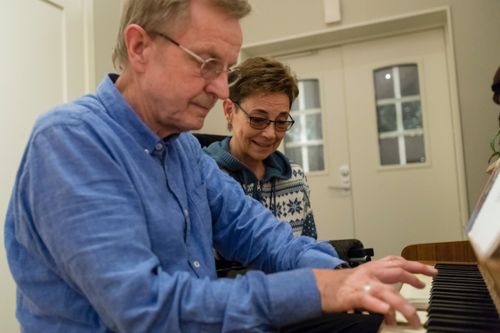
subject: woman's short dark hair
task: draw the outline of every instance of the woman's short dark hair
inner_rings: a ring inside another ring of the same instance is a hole
[[[277,93],[283,93],[287,95],[289,99],[289,104],[290,108],[299,92],[297,85],[297,79],[288,66],[278,61],[269,58],[261,57],[254,57],[246,60],[236,67],[229,75],[238,75],[238,81],[230,87],[230,99],[234,102],[239,104],[246,98],[252,95],[258,94]]]

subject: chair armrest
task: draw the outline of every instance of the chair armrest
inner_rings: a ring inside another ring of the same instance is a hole
[[[351,267],[354,267],[366,262],[371,261],[371,257],[374,256],[374,252],[373,248],[365,248],[360,240],[356,239],[344,239],[340,240],[330,240],[329,242],[336,250],[340,258],[345,261],[348,262]]]

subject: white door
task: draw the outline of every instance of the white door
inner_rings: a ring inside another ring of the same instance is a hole
[[[277,59],[288,64],[299,80],[299,95],[292,108],[292,116],[296,122],[292,130],[288,132],[281,149],[288,157],[302,165],[307,173],[307,179],[311,189],[311,202],[318,232],[318,239],[337,239],[352,238],[354,234],[353,216],[347,138],[346,117],[344,105],[343,71],[340,47],[325,50],[304,53],[291,57]],[[304,145],[309,147],[306,153]]]
[[[377,256],[389,254],[399,254],[404,246],[414,243],[460,240],[463,236],[461,216],[462,209],[456,153],[457,147],[454,137],[453,119],[451,107],[444,36],[441,28],[400,36],[343,46],[347,114],[352,178],[356,236],[375,249]]]
[[[1,183],[0,190],[0,213],[2,224],[0,235],[3,244],[3,222],[16,172],[23,151],[33,124],[37,116],[56,105],[67,101],[86,92],[91,83],[89,79],[91,71],[89,65],[91,61],[88,47],[92,39],[87,30],[91,23],[88,19],[91,3],[87,0],[0,0],[0,30],[2,34],[0,48],[0,151],[2,156],[0,166]],[[5,253],[2,246],[0,252],[0,294],[4,296],[0,306],[0,321],[4,332],[15,332],[19,330],[15,315],[15,287],[7,266]]]
[[[321,239],[336,239],[354,237],[362,240],[365,246],[374,248],[377,257],[399,253],[407,244],[463,239],[461,215],[462,209],[458,184],[459,178],[455,152],[456,148],[450,102],[444,40],[442,29],[356,43],[280,59],[289,64],[301,81],[317,80],[319,84],[324,143],[325,171],[311,171],[307,176],[311,186],[313,207]],[[379,90],[392,89],[390,96],[384,96],[383,92],[376,95],[375,81]],[[408,77],[418,78],[408,83]]]

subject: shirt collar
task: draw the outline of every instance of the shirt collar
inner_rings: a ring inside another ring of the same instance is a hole
[[[98,86],[96,94],[102,103],[104,105],[109,116],[122,126],[144,149],[146,153],[150,154],[154,152],[157,144],[164,141],[156,135],[139,117],[116,87],[115,83],[119,76],[116,74],[108,74]]]

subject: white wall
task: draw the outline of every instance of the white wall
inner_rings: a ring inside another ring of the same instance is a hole
[[[103,78],[106,73],[115,72],[112,62],[112,51],[114,47],[118,30],[121,12],[122,0],[98,0],[94,2],[94,19],[95,41],[95,74],[96,84],[98,84]]]

